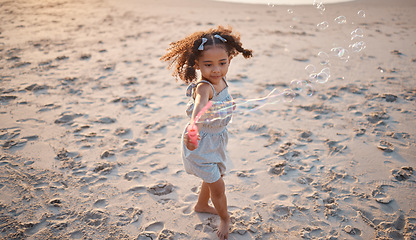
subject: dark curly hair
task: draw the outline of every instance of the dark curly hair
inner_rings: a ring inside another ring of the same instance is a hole
[[[177,80],[179,78],[188,84],[196,80],[197,76],[195,67],[196,61],[201,55],[202,51],[198,49],[202,42],[202,38],[206,38],[206,42],[203,47],[213,45],[223,45],[231,58],[241,53],[246,58],[252,57],[252,50],[244,49],[240,40],[240,35],[237,33],[233,33],[231,27],[218,26],[217,28],[212,28],[206,31],[196,32],[179,41],[172,42],[167,50],[169,52],[160,58],[163,61],[169,61],[169,69],[174,66],[175,70],[173,74]],[[213,36],[218,35],[227,41],[225,41]]]

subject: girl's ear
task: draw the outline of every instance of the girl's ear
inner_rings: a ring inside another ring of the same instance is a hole
[[[197,60],[196,59],[195,64],[194,66],[196,70],[200,70],[199,64]]]

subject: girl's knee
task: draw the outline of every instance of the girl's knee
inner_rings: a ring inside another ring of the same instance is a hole
[[[223,195],[225,195],[225,186],[224,182],[222,178],[219,179],[219,180],[213,183],[210,183],[209,186],[211,194],[211,196],[215,197],[219,197]]]

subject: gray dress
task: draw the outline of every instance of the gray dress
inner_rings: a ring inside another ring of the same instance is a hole
[[[227,164],[230,163],[226,148],[228,141],[228,131],[226,126],[231,121],[231,116],[226,116],[226,117],[203,123],[199,133],[201,138],[198,148],[192,151],[188,150],[184,143],[183,137],[186,132],[186,126],[182,138],[181,150],[184,166],[187,173],[192,174],[200,178],[207,183],[213,183],[219,180],[221,176],[225,173]],[[210,100],[216,103],[222,102],[231,103],[232,98],[228,92],[228,84],[220,93],[216,93],[215,89],[211,83],[205,80],[201,80],[194,84],[190,85],[188,88],[187,95],[191,97],[186,110],[188,116],[191,117],[193,112],[194,104],[193,92],[197,85],[203,82],[211,85],[213,92],[213,98]]]

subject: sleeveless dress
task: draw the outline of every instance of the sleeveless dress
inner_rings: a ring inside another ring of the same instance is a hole
[[[231,116],[227,116],[227,117],[203,123],[199,133],[201,138],[198,148],[192,151],[189,150],[185,145],[183,139],[186,132],[186,126],[183,133],[182,138],[181,150],[184,167],[186,172],[201,178],[204,181],[208,183],[213,183],[219,180],[221,176],[225,174],[227,167],[230,162],[226,149],[228,141],[228,131],[226,126],[231,121]],[[213,99],[209,99],[215,103],[224,102],[231,103],[232,98],[228,92],[228,85],[220,92],[218,94],[210,82],[204,80],[200,80],[195,84],[188,85],[187,96],[191,97],[188,103],[186,113],[191,118],[194,107],[194,102],[193,93],[197,85],[201,83],[206,83],[212,86],[213,92]]]

